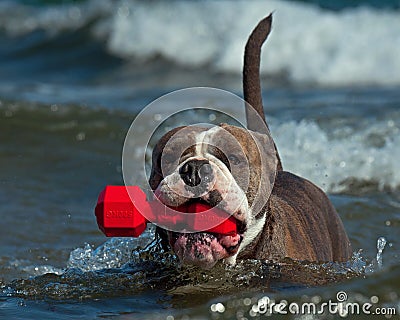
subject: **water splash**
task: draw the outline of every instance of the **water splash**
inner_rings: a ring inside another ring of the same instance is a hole
[[[377,239],[377,251],[376,258],[369,264],[365,267],[365,273],[367,274],[371,274],[375,272],[383,269],[383,251],[387,243],[387,241],[385,237],[382,236]]]
[[[57,300],[74,299],[78,300],[132,295],[149,290],[155,290],[167,294],[180,301],[184,297],[187,301],[203,299],[205,303],[219,295],[228,295],[234,293],[238,290],[275,290],[279,291],[310,286],[319,286],[343,281],[358,275],[345,266],[334,266],[308,263],[286,259],[279,263],[255,260],[243,260],[233,267],[218,263],[212,270],[201,270],[193,266],[179,266],[174,255],[161,251],[153,252],[147,249],[135,250],[131,261],[119,267],[115,267],[98,270],[92,270],[105,265],[104,261],[100,263],[96,260],[94,252],[88,245],[81,250],[82,255],[77,254],[74,259],[79,258],[76,263],[81,268],[69,268],[61,275],[50,273],[26,279],[19,279],[3,286],[2,292],[8,296],[14,296],[31,299],[44,299],[48,298]],[[93,258],[94,266],[88,272],[83,270]]]
[[[353,259],[349,262],[324,264],[296,261],[288,259],[278,262],[254,260],[243,260],[232,266],[221,263],[216,265],[212,270],[202,270],[193,266],[180,266],[177,257],[171,252],[162,250],[159,240],[152,241],[147,236],[147,240],[128,238],[112,238],[96,249],[88,244],[71,252],[67,267],[62,274],[48,273],[27,279],[14,280],[9,284],[4,284],[1,291],[8,296],[16,296],[26,298],[42,299],[49,298],[58,300],[73,299],[88,299],[130,295],[149,290],[158,290],[180,299],[184,296],[187,300],[203,298],[207,301],[214,298],[215,294],[222,295],[231,294],[241,288],[247,290],[281,290],[323,285],[346,280],[360,275],[365,264],[360,252],[353,255]],[[146,242],[146,246],[138,246],[142,241]]]
[[[352,256],[350,260],[345,262],[330,262],[322,264],[325,269],[330,270],[336,274],[349,275],[349,276],[360,275],[364,273],[367,266],[366,258],[362,255],[363,251],[361,248],[360,250],[353,252]]]
[[[376,257],[377,267],[380,271],[383,267],[383,262],[382,258],[383,254],[383,251],[386,245],[387,241],[385,238],[386,237],[379,237],[377,241],[377,253]]]
[[[132,253],[139,247],[143,246],[143,247],[147,246],[149,241],[148,236],[143,239],[129,238],[112,238],[95,249],[90,245],[86,243],[84,247],[73,250],[70,255],[67,265],[68,268],[76,268],[86,272],[89,271],[94,271],[103,269],[118,268],[130,261]]]

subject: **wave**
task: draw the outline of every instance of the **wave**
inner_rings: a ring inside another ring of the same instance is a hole
[[[88,28],[93,41],[102,41],[110,54],[135,62],[151,64],[155,58],[161,57],[182,66],[192,68],[206,67],[217,73],[240,73],[242,68],[242,58],[245,41],[258,20],[274,11],[273,31],[263,51],[261,72],[265,75],[282,75],[296,83],[314,83],[331,86],[377,84],[386,85],[400,85],[400,60],[398,56],[400,45],[397,32],[400,28],[400,12],[395,10],[379,9],[368,7],[347,8],[340,11],[331,11],[306,3],[273,0],[267,1],[175,1],[171,2],[126,0],[122,1],[102,0],[92,0],[74,4],[67,4],[60,6],[30,7],[8,2],[0,3],[0,29],[15,37],[43,30],[53,38],[64,32]]]
[[[332,115],[323,120],[314,120],[302,118],[287,120],[280,118],[268,117],[270,128],[282,159],[284,169],[309,179],[327,192],[338,193],[345,192],[357,193],[372,190],[396,190],[400,188],[400,111],[394,107],[391,111],[381,112],[380,118],[354,116]],[[115,136],[121,142],[126,135],[129,124],[134,118],[135,114],[100,108],[91,108],[71,106],[59,107],[55,105],[48,107],[42,105],[18,106],[18,104],[3,102],[0,111],[4,116],[2,121],[4,130],[16,130],[11,124],[18,122],[21,126],[32,127],[32,119],[36,119],[35,129],[30,130],[30,135],[42,137],[43,132],[49,132],[63,141],[64,148],[72,148],[78,161],[85,161],[85,154],[78,148],[76,143],[90,137],[86,151],[104,159],[115,146]],[[172,127],[191,122],[195,116],[197,122],[210,122],[210,113],[198,114],[190,111],[170,123]],[[212,115],[214,124],[230,121],[217,114]],[[136,140],[138,150],[146,147],[147,140],[138,138]],[[137,162],[133,161],[133,165],[137,165],[137,171],[142,172],[142,162],[139,151]],[[18,141],[21,149],[30,147],[29,141],[22,139]],[[147,133],[147,125],[137,129]],[[47,148],[44,143],[43,152]],[[116,152],[114,157],[119,157]],[[14,122],[8,123],[15,118]]]
[[[286,123],[274,124],[271,127],[285,169],[309,179],[326,191],[336,193],[344,192],[357,193],[372,190],[394,190],[400,187],[400,174],[398,158],[400,160],[400,128],[395,120],[386,119],[378,122],[365,121],[363,128],[356,128],[349,126],[340,127],[330,133],[313,121],[290,121]]]

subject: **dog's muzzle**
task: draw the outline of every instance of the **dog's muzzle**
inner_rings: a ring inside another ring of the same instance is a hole
[[[238,234],[230,236],[231,235],[218,235],[205,232],[193,233],[177,233],[168,231],[168,235],[170,244],[182,263],[200,266],[205,269],[210,269],[220,260],[231,256],[237,253],[242,240],[242,235]]]
[[[213,234],[206,232],[197,232],[193,233],[182,231],[168,231],[168,236],[170,245],[183,263],[197,265],[207,269],[211,268],[218,261],[232,256],[236,254],[243,239],[243,231],[246,226],[244,219],[247,206],[243,207],[241,204],[245,198],[243,191],[238,187],[233,178],[223,166],[205,157],[200,157],[196,158],[192,157],[181,163],[179,167],[162,181],[158,187],[155,193],[161,201],[169,205],[179,205],[197,201],[206,203],[212,207],[216,206],[234,216],[237,222],[238,234],[232,235],[225,235]]]

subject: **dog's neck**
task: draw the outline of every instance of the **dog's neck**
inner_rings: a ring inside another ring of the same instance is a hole
[[[263,229],[259,233],[252,242],[247,245],[244,249],[238,253],[238,259],[254,259],[260,256],[260,254],[263,256],[269,256],[269,243],[271,242],[274,230],[274,225],[275,223],[274,218],[271,213],[270,206],[270,199],[266,204],[260,212],[260,215],[265,215],[265,221]],[[263,218],[258,216],[257,218]]]

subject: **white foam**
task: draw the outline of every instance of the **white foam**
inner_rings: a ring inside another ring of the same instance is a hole
[[[291,2],[290,1],[207,1],[185,2],[179,1],[171,3],[160,1],[149,4],[137,1],[124,1],[124,14],[115,14],[109,41],[109,49],[117,55],[144,58],[159,55],[183,65],[196,66],[207,64],[216,71],[241,73],[243,49],[248,35],[261,18],[274,11],[273,31],[263,52],[262,73],[287,73],[290,79],[301,82],[305,81],[328,85],[359,84],[371,83],[392,84],[400,84],[400,60],[398,56],[400,49],[400,39],[397,32],[400,28],[400,13],[363,8],[350,9],[337,13],[323,10],[313,6]]]
[[[69,259],[67,263],[67,268],[76,268],[82,271],[92,271],[110,268],[118,268],[132,260],[133,256],[132,255],[133,251],[139,247],[144,248],[154,239],[154,228],[150,228],[139,238],[120,238],[116,237],[108,239],[107,241],[95,249],[90,245],[86,243],[83,248],[77,248],[71,251]]]
[[[107,11],[112,12],[112,3],[108,0],[101,0],[97,1],[92,1],[78,5],[67,5],[40,7],[41,8],[22,5],[9,1],[2,1],[0,4],[0,28],[4,28],[7,33],[12,36],[17,36],[40,30],[46,31],[52,36],[56,35],[61,32],[68,30],[74,30],[83,26],[92,20],[99,16],[104,16]]]
[[[263,51],[261,70],[263,74],[286,74],[291,80],[299,82],[314,82],[324,85],[336,85],[376,83],[381,84],[400,84],[400,60],[398,56],[400,49],[400,39],[398,33],[400,29],[400,12],[359,7],[335,12],[321,9],[315,6],[304,3],[274,0],[238,1],[148,1],[125,0],[121,1],[105,0],[93,0],[82,3],[47,7],[39,10],[9,2],[0,3],[0,27],[13,35],[28,33],[39,29],[44,30],[53,35],[66,30],[75,30],[94,21],[91,27],[92,35],[105,41],[111,53],[128,59],[149,61],[153,57],[158,55],[184,66],[197,67],[207,65],[212,71],[240,73],[242,68],[242,58],[245,41],[257,22],[263,17],[274,11],[273,31]]]
[[[83,271],[91,271],[109,268],[115,268],[119,267],[125,263],[129,262],[132,250],[138,246],[136,239],[130,238],[112,238],[94,250],[88,243],[82,248],[78,248],[73,250],[70,255],[67,265],[68,268],[77,268]]]
[[[351,191],[352,185],[346,182],[350,179],[362,182],[373,183],[377,185],[379,189],[395,189],[400,187],[400,129],[399,124],[391,120],[366,123],[364,128],[356,129],[349,127],[340,127],[340,131],[334,131],[329,133],[321,128],[316,122],[303,120],[299,122],[276,123],[272,118],[271,125],[271,130],[280,153],[285,170],[293,172],[310,180],[326,191],[333,192]]]

